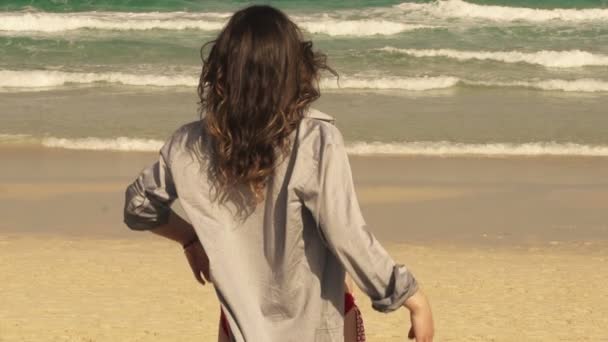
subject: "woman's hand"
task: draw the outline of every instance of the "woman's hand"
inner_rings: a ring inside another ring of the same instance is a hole
[[[184,248],[184,252],[194,275],[198,282],[205,286],[206,281],[210,281],[209,266],[209,260],[203,247],[200,241],[196,241],[188,246],[189,247]]]
[[[430,305],[425,295],[419,289],[415,294],[408,298],[404,304],[410,311],[411,325],[412,325],[407,338],[413,339],[417,342],[432,342],[434,334],[433,320]]]

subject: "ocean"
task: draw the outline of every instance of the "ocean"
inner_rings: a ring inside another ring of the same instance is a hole
[[[336,117],[351,154],[374,154],[505,157],[512,156],[608,156],[608,0],[502,0],[362,1],[266,1],[288,13],[340,74],[339,81],[325,74],[321,83],[322,97],[314,106]],[[201,64],[199,47],[215,37],[233,11],[251,3],[247,1],[137,0],[72,1],[68,0],[4,0],[0,2],[0,145],[39,145],[43,147],[94,150],[155,151],[172,131],[185,122],[197,119],[196,86]]]

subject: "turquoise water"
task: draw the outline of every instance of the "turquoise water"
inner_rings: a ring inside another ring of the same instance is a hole
[[[608,0],[504,0],[430,0],[426,1],[266,1],[288,13],[315,45],[329,56],[330,63],[341,75],[340,84],[329,78],[322,80],[323,100],[318,104],[338,117],[354,152],[360,151],[408,153],[431,153],[447,146],[464,152],[479,148],[487,154],[510,151],[538,154],[551,150],[560,154],[608,155],[608,9]],[[200,66],[199,46],[214,38],[233,11],[251,3],[247,1],[135,1],[123,0],[81,1],[5,1],[0,4],[0,143],[47,143],[66,138],[63,147],[91,147],[84,143],[94,141],[100,149],[114,149],[116,139],[154,139],[143,144],[153,150],[177,121],[196,118],[194,90]],[[146,106],[147,95],[163,99],[163,110],[173,107],[182,111],[168,117],[155,106]],[[121,105],[109,113],[99,99],[115,99]],[[121,149],[135,148],[127,142]],[[53,113],[51,119],[42,113]],[[89,125],[94,115],[96,124]]]

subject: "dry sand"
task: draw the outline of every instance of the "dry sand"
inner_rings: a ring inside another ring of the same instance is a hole
[[[431,300],[435,316],[438,341],[608,341],[608,192],[608,159],[521,158],[517,159],[352,157],[352,165],[358,192],[368,224],[397,260],[412,268]],[[136,177],[137,173],[155,158],[155,154],[67,151],[63,150],[3,148],[0,153],[3,162],[0,181],[0,341],[215,341],[219,309],[211,286],[202,287],[195,283],[179,246],[147,233],[130,232],[122,223],[123,188]],[[404,341],[408,326],[406,311],[386,315],[372,311],[369,300],[359,293],[357,299],[364,312],[369,341]]]
[[[0,293],[0,341],[216,341],[219,306],[211,286],[202,287],[195,282],[179,246],[150,235],[132,240],[72,238],[43,236],[4,236],[0,241],[0,271],[2,286]],[[410,266],[420,280],[432,303],[436,321],[437,341],[608,341],[608,293],[606,289],[608,249],[590,251],[586,246],[555,246],[539,248],[458,248],[442,246],[393,245],[388,248],[396,260]],[[376,313],[371,308],[369,300],[358,293],[357,300],[364,314],[369,341],[404,341],[408,327],[406,311],[387,314]]]

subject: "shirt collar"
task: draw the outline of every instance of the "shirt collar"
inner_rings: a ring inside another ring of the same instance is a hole
[[[310,108],[306,114],[304,115],[307,117],[321,120],[326,121],[333,123],[335,122],[335,118],[314,108]]]

